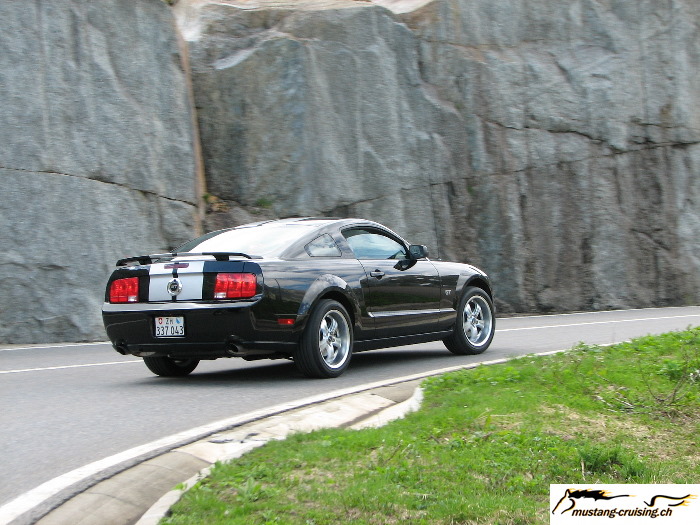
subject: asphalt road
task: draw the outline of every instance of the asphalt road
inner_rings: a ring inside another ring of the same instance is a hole
[[[89,463],[178,432],[282,403],[349,387],[464,364],[532,353],[566,349],[580,342],[608,344],[644,335],[661,333],[700,325],[700,307],[684,307],[498,319],[495,339],[490,349],[481,356],[453,356],[438,342],[356,354],[348,370],[341,378],[326,380],[304,379],[289,361],[267,361],[247,362],[231,358],[203,363],[188,378],[170,379],[153,376],[138,358],[120,356],[107,344],[65,345],[23,348],[0,347],[0,447],[1,453],[0,506],[44,482]]]

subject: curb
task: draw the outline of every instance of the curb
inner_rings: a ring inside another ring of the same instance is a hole
[[[236,425],[228,425],[228,429],[209,432],[209,436],[176,445],[168,451],[160,449],[161,453],[134,465],[127,465],[126,469],[87,487],[68,499],[53,505],[43,502],[7,523],[14,525],[106,525],[155,525],[193,484],[207,475],[214,463],[234,459],[272,440],[282,440],[292,433],[339,427],[357,429],[379,426],[417,409],[422,399],[419,383],[426,375],[395,380],[383,385],[365,385],[364,390],[326,395],[326,400],[308,399],[293,407],[271,409],[267,416],[257,414]],[[184,487],[173,490],[178,484]]]
[[[342,424],[338,425],[338,418],[330,424],[311,428],[298,428],[294,425],[288,427],[288,431],[282,435],[271,437],[256,437],[246,443],[246,438],[240,442],[240,448],[231,453],[222,455],[217,461],[229,461],[241,456],[273,439],[284,439],[289,435],[295,432],[305,432],[318,429],[343,426],[355,430],[380,427],[394,420],[399,419],[419,408],[423,398],[422,388],[416,385],[417,381],[412,381],[413,394],[406,400],[392,404],[347,426]],[[182,488],[172,490],[159,499],[136,523],[136,525],[156,525],[164,518],[168,516],[171,507],[180,500],[183,495],[199,481],[208,476],[214,464],[206,467],[184,482]],[[377,400],[368,399],[368,396],[381,396],[381,394],[369,392],[364,395],[355,395],[351,401],[353,405],[357,402],[368,401],[373,402]],[[200,444],[207,446],[230,438],[213,436],[206,444],[201,442],[192,446]],[[303,415],[300,410],[302,426],[303,426]],[[332,411],[332,406],[327,407]],[[235,436],[235,432],[230,434]]]

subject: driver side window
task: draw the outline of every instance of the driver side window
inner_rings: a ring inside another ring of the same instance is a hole
[[[345,237],[353,252],[358,259],[407,259],[408,255],[406,249],[402,244],[390,237],[381,233],[369,230],[361,229],[352,229],[342,232]]]

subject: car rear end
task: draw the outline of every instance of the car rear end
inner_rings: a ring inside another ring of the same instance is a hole
[[[102,313],[107,334],[117,352],[145,357],[166,356],[177,358],[210,359],[221,357],[270,357],[271,353],[283,351],[288,333],[279,329],[273,310],[274,285],[272,291],[267,288],[260,262],[244,254],[218,254],[152,255],[121,260],[108,281]]]

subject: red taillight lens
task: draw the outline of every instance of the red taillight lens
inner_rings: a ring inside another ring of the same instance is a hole
[[[257,282],[256,275],[247,273],[218,273],[216,279],[214,293],[214,299],[227,299],[250,298],[256,295],[257,287]]]
[[[133,277],[129,278],[124,278],[113,281],[110,286],[109,293],[109,299],[110,303],[125,303],[138,302],[139,288],[139,282],[138,277]]]

